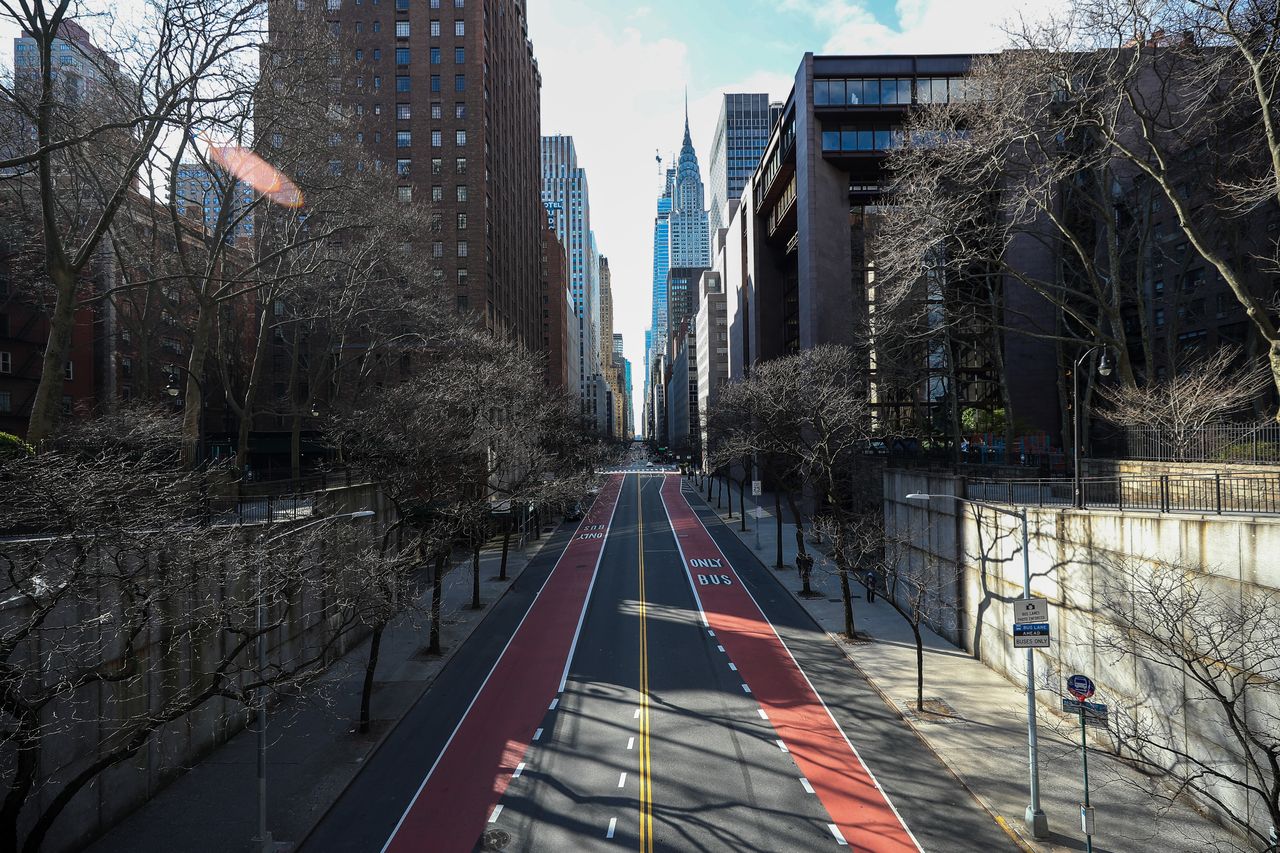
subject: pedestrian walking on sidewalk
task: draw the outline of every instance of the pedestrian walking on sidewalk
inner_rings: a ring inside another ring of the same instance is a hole
[[[877,574],[873,568],[865,573],[864,581],[867,589],[867,599],[868,603],[874,603],[876,595]]]

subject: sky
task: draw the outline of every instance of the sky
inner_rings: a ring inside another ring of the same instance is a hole
[[[764,92],[779,102],[787,97],[804,53],[867,54],[978,52],[998,49],[1007,41],[1001,26],[1043,15],[1061,0],[639,0],[528,0],[530,35],[542,74],[542,133],[572,135],[589,183],[592,222],[601,252],[609,258],[614,291],[615,331],[622,333],[632,367],[636,418],[641,421],[644,368],[644,333],[651,315],[653,212],[663,179],[655,155],[669,162],[680,148],[687,91],[692,135],[704,178],[708,179],[711,142],[723,92]],[[0,19],[0,68],[10,68],[16,26]],[[86,0],[91,10],[111,0]]]
[[[1049,11],[1050,0],[643,0],[528,0],[530,35],[542,74],[542,133],[572,135],[589,183],[592,222],[601,252],[610,259],[616,330],[624,335],[625,354],[632,364],[636,419],[643,420],[644,334],[651,316],[653,216],[663,176],[654,155],[669,163],[681,146],[685,92],[687,88],[692,136],[705,180],[709,178],[710,150],[723,92],[765,92],[780,102],[788,96],[804,53],[851,54],[951,53],[997,50],[1007,41],[1002,26]]]

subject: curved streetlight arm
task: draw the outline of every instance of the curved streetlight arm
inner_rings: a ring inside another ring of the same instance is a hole
[[[920,500],[927,501],[933,499],[949,499],[961,503],[965,503],[989,509],[999,513],[1021,519],[1025,517],[1025,509],[1013,510],[994,504],[953,495],[913,493],[905,496],[908,500]]]

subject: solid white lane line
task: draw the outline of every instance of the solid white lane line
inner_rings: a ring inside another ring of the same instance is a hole
[[[553,699],[549,706],[548,710],[555,710],[558,704],[558,697],[557,699]]]
[[[781,751],[786,752],[790,752],[784,741],[780,739],[777,739],[776,742],[781,750]]]
[[[737,667],[734,663],[730,662],[728,665],[731,670],[733,671],[737,671]]]
[[[724,647],[722,645],[718,645],[717,648],[719,652],[724,653],[725,651]]]
[[[570,667],[574,658],[586,612],[600,568],[603,556],[617,508],[621,501],[621,491],[625,481],[625,476],[619,486],[603,536],[597,559],[587,591],[564,667],[557,693],[563,693],[565,688]],[[584,518],[569,543],[573,543],[588,519]],[[568,551],[567,545],[564,553]]]
[[[513,778],[517,778],[520,777],[526,765],[523,761],[517,765],[512,775]]]
[[[619,780],[617,787],[621,788],[625,786],[626,776],[627,776],[626,772],[621,772]]]
[[[610,819],[610,821],[606,835],[606,839],[612,839],[614,836],[617,822],[617,818],[615,817]]]
[[[750,694],[751,690],[747,684],[743,683],[741,686],[744,692]]]
[[[494,809],[489,819],[489,823],[493,823],[496,822],[503,809],[503,805],[499,804]]]
[[[532,739],[536,741],[540,740],[542,733],[543,735],[544,728],[538,728],[535,732]]]
[[[634,744],[635,738],[630,736],[627,746],[627,750],[629,751],[634,749]]]
[[[806,777],[800,777],[799,781],[806,793],[810,794],[814,794],[815,792],[813,788],[809,782]]]
[[[757,709],[757,710],[760,717],[765,720],[769,720],[767,713],[761,708]]]
[[[635,719],[639,719],[640,715],[640,709],[636,707],[633,717]]]
[[[847,846],[848,842],[847,841],[836,824],[828,824],[828,827],[833,834],[837,842],[841,846]]]

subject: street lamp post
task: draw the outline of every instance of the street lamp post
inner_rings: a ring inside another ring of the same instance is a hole
[[[267,728],[266,687],[261,685],[256,692],[257,752],[258,820],[258,835],[254,840],[262,853],[274,853],[274,841],[267,827],[266,762],[267,748]],[[267,621],[267,605],[263,587],[262,568],[263,561],[259,560],[256,575],[257,612],[256,617],[256,657],[259,679],[266,670],[266,652],[265,633]],[[361,510],[317,519],[266,540],[263,545],[268,545],[312,527],[345,519],[354,520],[373,517],[377,514],[371,510]]]
[[[200,394],[200,406],[198,415],[197,453],[193,468],[204,462],[205,455],[204,445],[206,432],[205,425],[205,407],[207,399],[203,382],[187,368],[175,363],[169,366],[171,370],[181,371],[189,380],[195,384]],[[167,395],[177,400],[181,394],[176,374],[170,373],[168,382],[165,389]]]
[[[1030,789],[1030,801],[1024,813],[1025,825],[1036,839],[1048,838],[1047,818],[1041,806],[1038,764],[1038,739],[1036,721],[1035,676],[1034,651],[1030,647],[1026,651],[1026,687]],[[1012,510],[998,506],[953,495],[936,495],[913,493],[905,496],[910,500],[948,499],[990,509],[996,512],[1011,516],[1020,520],[1024,576],[1023,589],[1024,598],[1031,598],[1031,578],[1027,513],[1026,509]]]
[[[1110,350],[1104,345],[1095,345],[1087,350],[1075,363],[1072,373],[1073,389],[1072,403],[1073,425],[1073,489],[1074,507],[1083,509],[1084,503],[1082,489],[1082,481],[1080,469],[1081,421],[1080,415],[1081,403],[1079,388],[1079,374],[1085,361],[1098,349],[1102,349],[1102,355],[1098,367],[1099,374],[1104,377],[1111,375]]]

